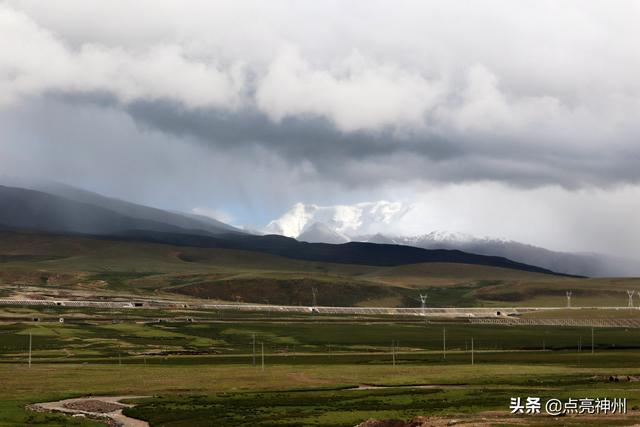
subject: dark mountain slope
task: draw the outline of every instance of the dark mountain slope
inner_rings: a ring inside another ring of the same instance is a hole
[[[119,234],[132,230],[139,230],[183,233],[192,231],[172,225],[156,221],[131,217],[100,207],[37,191],[11,187],[0,186],[0,223],[7,228],[14,229],[35,230],[65,233],[76,233],[96,235],[112,235]]]
[[[503,257],[477,255],[455,250],[432,250],[400,245],[353,242],[342,244],[308,243],[277,235],[256,236],[252,235],[235,235],[203,236],[169,233],[152,233],[145,231],[138,230],[125,233],[117,238],[126,240],[143,241],[184,246],[248,250],[262,252],[294,259],[337,263],[379,266],[395,266],[409,264],[435,262],[472,264],[513,269],[524,271],[551,274],[558,274],[546,269],[516,262]]]
[[[211,218],[205,217],[199,215],[178,213],[133,203],[118,199],[104,196],[93,192],[58,183],[35,184],[34,189],[76,201],[107,209],[126,216],[158,222],[189,230],[201,230],[213,234],[236,232],[242,232],[229,225]]]

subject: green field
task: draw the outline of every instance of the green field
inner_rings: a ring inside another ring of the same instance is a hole
[[[86,308],[1,306],[0,311],[0,426],[93,426],[95,421],[27,411],[25,404],[91,395],[145,395],[127,413],[156,427],[243,426],[353,426],[370,418],[407,420],[415,416],[427,416],[444,426],[453,419],[485,425],[631,425],[640,423],[640,329],[475,324],[464,318],[426,318],[392,315],[334,315],[307,313],[264,313],[177,308],[94,309]],[[639,279],[582,279],[460,264],[422,264],[393,267],[377,267],[296,261],[258,253],[22,233],[0,233],[0,295],[20,298],[167,299],[189,302],[222,301],[310,305],[313,286],[318,289],[318,305],[419,306],[418,294],[428,292],[430,306],[500,307],[565,306],[565,290],[573,290],[573,306],[626,307],[626,289],[639,286]],[[517,396],[570,398],[627,397],[631,411],[627,417],[510,417],[509,398]],[[525,319],[638,319],[640,310],[621,309],[550,310],[523,314]]]
[[[253,340],[264,345],[268,359],[274,363],[314,363],[320,359],[324,363],[342,363],[338,357],[349,357],[360,362],[388,360],[390,344],[394,341],[398,351],[415,360],[435,361],[443,346],[443,335],[446,335],[446,348],[450,351],[467,351],[473,338],[476,351],[552,350],[567,351],[591,347],[591,328],[564,327],[477,325],[449,323],[393,322],[358,322],[313,320],[293,322],[272,318],[259,321],[249,319],[242,321],[217,321],[209,323],[154,323],[148,324],[130,323],[20,323],[0,324],[0,361],[18,363],[25,360],[31,334],[33,359],[56,363],[104,361],[115,357],[141,364],[143,357],[182,355],[205,357],[213,363],[245,363],[253,349]],[[640,349],[640,330],[617,328],[595,328],[593,347],[599,350]],[[147,359],[147,363],[161,363],[162,359]]]
[[[631,409],[640,403],[640,391],[634,382],[609,383],[605,378],[612,374],[640,374],[635,361],[640,354],[635,350],[606,355],[550,354],[534,363],[528,358],[498,361],[491,353],[481,355],[475,365],[461,359],[447,363],[401,360],[395,368],[389,363],[301,364],[297,365],[275,364],[262,368],[249,365],[206,363],[194,360],[189,365],[169,362],[144,366],[127,364],[34,364],[31,368],[15,364],[0,364],[0,375],[3,379],[0,395],[0,426],[36,425],[57,426],[91,424],[83,422],[72,423],[64,416],[33,414],[23,410],[23,404],[89,394],[148,395],[153,397],[139,401],[139,406],[126,412],[130,415],[149,420],[153,426],[239,426],[243,425],[322,426],[352,426],[369,418],[409,418],[420,415],[473,418],[483,411],[508,412],[509,398],[514,396],[567,397],[627,397]],[[558,425],[556,420],[549,417],[523,419],[535,424]],[[362,384],[394,386],[390,388],[363,390],[348,390]],[[631,425],[639,419],[634,415],[607,425]],[[583,417],[566,421],[571,425],[589,424]],[[600,418],[594,425],[602,424],[608,418]],[[431,385],[431,388],[414,388],[418,385]]]
[[[127,413],[150,421],[152,426],[352,426],[371,417],[408,419],[414,416],[452,416],[472,420],[485,410],[506,414],[511,396],[570,397],[627,397],[630,407],[640,405],[640,389],[635,382],[609,382],[609,375],[640,375],[640,330],[631,329],[595,329],[592,354],[590,328],[513,327],[458,324],[426,324],[414,322],[348,322],[344,320],[284,322],[277,318],[265,318],[260,321],[251,318],[208,323],[141,324],[131,323],[102,324],[6,323],[0,326],[0,426],[35,425],[91,425],[89,421],[71,421],[59,415],[30,413],[23,409],[23,404],[91,394],[150,395]],[[624,419],[611,419],[609,425],[630,425],[639,420],[634,415]],[[574,418],[564,425],[598,424],[597,420]],[[548,417],[527,420],[535,424],[558,424]],[[364,384],[395,387],[378,389],[350,390]],[[27,366],[29,333],[32,337],[32,366]],[[442,352],[442,329],[446,329],[446,355]],[[261,345],[265,344],[265,368],[261,368]],[[254,366],[253,333],[258,344]],[[474,339],[473,366],[470,343]]]

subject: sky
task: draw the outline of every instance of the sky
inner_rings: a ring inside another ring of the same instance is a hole
[[[393,231],[407,235],[444,230],[507,238],[559,250],[599,252],[640,257],[640,78],[640,3],[633,1],[386,1],[128,1],[58,0],[54,2],[0,0],[0,179],[32,178],[53,180],[161,208],[204,213],[237,225],[261,228],[299,202],[326,206],[385,200],[413,206],[413,216]]]

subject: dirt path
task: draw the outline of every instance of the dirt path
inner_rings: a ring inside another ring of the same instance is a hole
[[[147,397],[149,396],[91,396],[50,402],[38,403],[28,406],[28,409],[43,412],[58,412],[73,416],[85,416],[89,418],[102,420],[115,427],[149,427],[148,422],[128,417],[122,414],[122,409],[126,407],[131,407],[135,405],[122,403],[119,401],[127,399]]]

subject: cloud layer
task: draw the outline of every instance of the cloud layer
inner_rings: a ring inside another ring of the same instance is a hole
[[[623,198],[606,194],[637,194],[640,183],[640,47],[640,6],[635,1],[620,1],[614,6],[594,1],[492,1],[468,4],[434,1],[285,2],[279,1],[189,2],[140,0],[135,2],[62,0],[53,3],[25,0],[0,2],[0,134],[3,151],[0,166],[5,174],[40,174],[129,198],[181,209],[230,214],[236,221],[261,226],[296,202],[335,204],[384,199],[418,201],[434,189],[466,188],[471,199],[480,185],[497,200],[504,194],[521,194],[528,205],[558,203],[557,217],[580,222],[580,213],[570,208],[589,195],[609,203],[600,214],[602,229],[589,235],[612,234],[612,219],[620,220]],[[592,248],[597,240],[568,235],[553,243],[565,247]],[[424,231],[453,204],[444,205],[422,222]],[[505,235],[506,223],[496,223],[480,233]],[[527,223],[532,215],[523,210],[515,223]],[[470,221],[471,216],[458,215],[460,222]],[[624,243],[640,252],[640,244]]]

